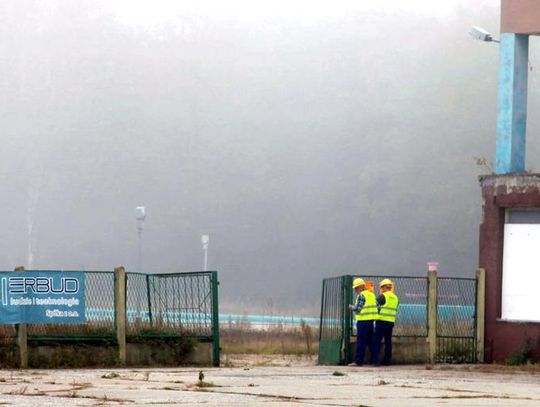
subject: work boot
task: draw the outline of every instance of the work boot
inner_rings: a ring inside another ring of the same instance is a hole
[[[348,366],[351,367],[359,367],[363,366],[362,364],[358,364],[355,362],[351,363],[349,363]]]

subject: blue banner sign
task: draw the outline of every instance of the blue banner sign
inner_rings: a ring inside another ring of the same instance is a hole
[[[29,324],[44,323],[48,324],[85,323],[85,274],[81,272],[39,271],[25,271],[23,272],[0,272],[0,324],[16,324],[20,323]]]

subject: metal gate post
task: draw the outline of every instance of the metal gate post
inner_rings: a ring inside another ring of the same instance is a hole
[[[28,369],[28,358],[27,325],[23,323],[21,324],[17,324],[15,325],[17,336],[17,345],[19,349],[20,361],[20,365],[19,365],[21,369]],[[22,266],[14,268],[14,271],[22,272],[26,269]]]
[[[342,277],[341,282],[342,288],[341,302],[342,300],[341,309],[341,315],[343,323],[342,325],[343,329],[342,335],[344,343],[344,364],[350,363],[352,359],[351,346],[351,335],[352,331],[351,326],[351,314],[348,305],[352,303],[352,275],[347,275]]]
[[[152,304],[151,298],[150,281],[150,275],[148,274],[147,273],[145,277],[146,281],[147,301],[148,310],[150,327],[152,328],[153,326]]]
[[[323,280],[322,288],[321,301],[320,321],[319,326],[319,343],[321,342],[322,338],[323,327],[323,323],[325,304],[325,287],[326,281],[324,278]]]
[[[118,360],[121,365],[125,365],[127,358],[126,327],[126,307],[127,297],[126,293],[127,285],[127,275],[124,267],[121,266],[114,269],[114,288],[115,310],[115,325],[116,337],[118,345]]]
[[[212,325],[213,347],[213,365],[219,368],[220,364],[220,336],[219,315],[218,292],[219,281],[218,280],[217,272],[213,271],[215,272],[211,272],[211,279],[212,301]]]
[[[481,268],[476,270],[476,327],[475,325],[476,333],[476,358],[477,362],[483,363],[484,361],[485,315],[485,270]]]
[[[428,313],[427,317],[428,321],[428,336],[429,352],[428,359],[429,363],[433,364],[436,362],[437,348],[437,299],[438,295],[437,290],[437,271],[428,271]]]

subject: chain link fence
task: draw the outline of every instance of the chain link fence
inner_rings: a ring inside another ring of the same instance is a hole
[[[29,324],[27,330],[30,338],[51,339],[67,339],[74,337],[81,339],[111,339],[115,336],[114,289],[114,273],[107,271],[85,271],[85,300],[86,308],[85,310],[86,324]]]

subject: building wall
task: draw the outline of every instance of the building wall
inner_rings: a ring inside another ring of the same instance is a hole
[[[538,0],[502,0],[501,5],[501,33],[534,34],[540,34],[540,6]]]
[[[534,356],[540,359],[540,323],[515,322],[501,321],[501,305],[505,212],[506,208],[540,208],[540,174],[525,174],[523,175],[493,175],[482,177],[480,181],[482,189],[483,203],[483,213],[479,238],[480,242],[479,267],[484,268],[486,272],[485,337],[485,361],[490,362],[501,362],[525,345],[527,341],[534,349]],[[530,272],[540,272],[540,264],[537,269]]]

